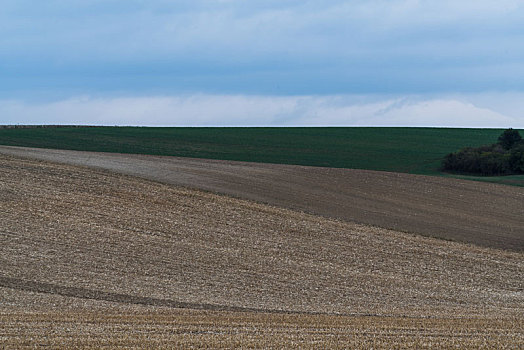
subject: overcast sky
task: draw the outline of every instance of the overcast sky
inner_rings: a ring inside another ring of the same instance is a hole
[[[35,123],[130,125],[346,125],[504,127],[524,128],[524,1],[444,0],[330,1],[258,0],[78,0],[3,0],[0,5],[0,124]]]

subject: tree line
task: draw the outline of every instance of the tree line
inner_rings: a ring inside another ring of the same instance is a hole
[[[499,137],[497,143],[483,146],[477,148],[469,147],[464,148],[456,152],[448,154],[444,159],[441,167],[445,171],[469,174],[490,175],[499,175],[524,174],[524,141],[518,131],[510,128],[504,131]]]

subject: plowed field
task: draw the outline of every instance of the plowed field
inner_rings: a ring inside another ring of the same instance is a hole
[[[9,347],[192,347],[271,347],[304,348],[364,346],[369,347],[482,347],[517,348],[524,345],[524,259],[522,253],[442,240],[285,209],[254,202],[103,171],[13,157],[0,155],[0,342]],[[509,200],[519,201],[520,191],[511,187],[513,195]]]
[[[210,160],[199,159],[53,150],[0,146],[0,153],[99,168],[180,186],[209,191],[332,218],[484,246],[519,251],[524,251],[524,188],[436,177],[371,171]]]

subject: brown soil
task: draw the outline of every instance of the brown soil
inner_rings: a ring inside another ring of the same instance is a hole
[[[324,168],[169,157],[163,157],[37,149],[0,146],[0,153],[99,168],[180,186],[214,192],[318,215],[451,240],[476,244],[483,246],[520,251],[524,251],[524,188],[427,176],[359,170]]]
[[[137,347],[277,347],[281,348],[364,347],[480,347],[517,348],[523,344],[524,294],[524,259],[522,253],[512,252],[441,240],[327,218],[103,171],[4,156],[0,156],[0,342],[9,347]]]

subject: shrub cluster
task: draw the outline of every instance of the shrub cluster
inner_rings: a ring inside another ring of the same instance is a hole
[[[511,129],[507,129],[498,139],[497,143],[476,148],[467,147],[453,153],[448,154],[445,158],[442,165],[443,170],[448,171],[471,174],[490,175],[524,174],[524,142],[517,130]]]

